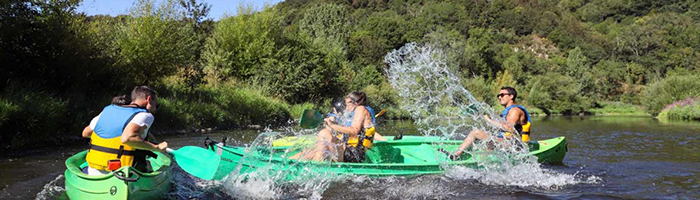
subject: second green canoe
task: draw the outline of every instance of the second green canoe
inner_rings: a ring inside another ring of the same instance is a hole
[[[321,173],[363,175],[375,177],[380,176],[399,176],[444,173],[445,167],[457,165],[475,168],[479,168],[481,162],[502,162],[503,160],[486,153],[476,153],[483,156],[473,156],[465,153],[461,158],[454,161],[450,160],[445,153],[437,150],[441,148],[453,152],[462,142],[457,140],[445,140],[437,137],[405,136],[400,140],[394,140],[393,137],[388,137],[388,141],[375,142],[374,147],[366,152],[366,160],[362,163],[355,163],[298,161],[285,158],[294,154],[300,150],[297,146],[267,147],[249,148],[212,144],[208,147],[222,157],[221,161],[215,180],[223,178],[237,169],[236,173],[245,174],[260,169],[272,173],[284,171],[283,178],[290,180],[297,179],[309,173]],[[530,154],[538,157],[538,162],[549,163],[561,163],[567,150],[565,136],[530,143]]]

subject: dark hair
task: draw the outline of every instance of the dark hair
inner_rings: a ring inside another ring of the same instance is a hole
[[[148,96],[152,96],[152,98],[155,98],[156,97],[156,93],[154,90],[147,86],[138,86],[134,88],[131,93],[131,100],[144,99],[148,98],[146,97]]]
[[[131,98],[129,96],[125,95],[119,95],[121,96],[116,96],[112,98],[112,100],[111,104],[120,105],[129,105],[131,102]]]
[[[367,106],[367,99],[365,93],[360,91],[355,91],[357,92],[352,92],[346,96],[346,98],[350,98],[353,103],[357,103],[359,105]]]
[[[513,95],[513,100],[514,102],[517,97],[517,92],[515,88],[508,86],[504,86],[506,87],[502,87],[501,90],[507,90],[509,94]]]
[[[337,99],[333,101],[332,106],[337,112],[343,112],[345,109],[345,104],[342,98],[341,99]]]

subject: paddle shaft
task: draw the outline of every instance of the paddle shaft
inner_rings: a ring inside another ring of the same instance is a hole
[[[379,113],[375,115],[375,119],[376,118],[382,115],[388,111],[386,109],[382,109]]]

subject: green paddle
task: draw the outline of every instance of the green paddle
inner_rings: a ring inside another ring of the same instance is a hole
[[[221,157],[212,151],[200,147],[194,146],[185,146],[175,150],[168,148],[165,150],[172,155],[182,169],[188,173],[196,177],[207,180],[212,180],[218,169]]]
[[[321,125],[323,121],[323,116],[319,111],[312,109],[305,109],[301,117],[299,126],[306,129],[313,129]]]

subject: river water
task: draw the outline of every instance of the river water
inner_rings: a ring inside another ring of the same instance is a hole
[[[542,117],[533,119],[533,139],[544,139],[566,135],[569,149],[562,165],[541,165],[541,169],[553,172],[540,180],[528,180],[510,179],[494,181],[488,176],[466,169],[453,169],[442,175],[430,175],[407,178],[401,177],[380,178],[352,177],[332,181],[328,184],[318,185],[311,184],[303,186],[307,188],[272,187],[269,182],[254,182],[238,184],[200,180],[192,177],[175,167],[172,191],[167,196],[171,199],[225,199],[278,198],[286,199],[307,198],[344,199],[537,199],[545,198],[560,199],[700,199],[700,122],[686,122],[662,123],[652,118],[642,117]],[[29,150],[0,159],[0,199],[65,199],[63,173],[65,169],[64,160],[71,155],[84,149],[86,145],[82,144],[70,147],[60,147]],[[249,145],[261,131],[252,130],[224,131],[209,133],[190,133],[159,137],[174,147],[189,145],[202,145],[205,137],[217,139],[227,136],[237,145]],[[384,135],[410,134],[418,131],[411,121],[382,121],[378,128]]]

